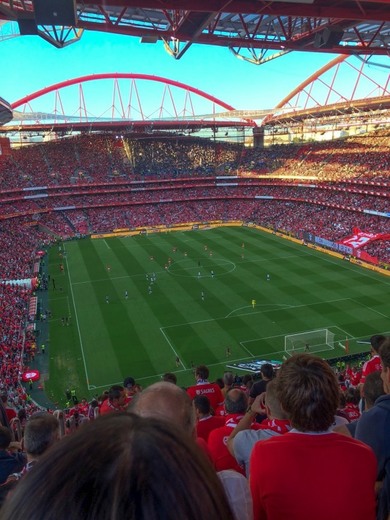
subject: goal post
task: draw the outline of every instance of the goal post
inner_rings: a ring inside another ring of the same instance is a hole
[[[302,333],[285,335],[284,351],[291,356],[295,353],[300,353],[304,352],[313,353],[334,349],[334,342],[335,334],[328,329],[320,329],[312,331],[307,331]]]

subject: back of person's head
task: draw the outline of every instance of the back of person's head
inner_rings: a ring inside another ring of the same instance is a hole
[[[308,431],[319,432],[328,430],[333,423],[335,414],[339,403],[339,387],[336,376],[327,362],[318,357],[305,353],[294,355],[282,364],[278,373],[278,379],[277,392],[281,405],[287,414],[293,427],[300,431]]]
[[[177,383],[177,378],[175,374],[173,373],[165,373],[162,377],[162,381],[168,382],[176,385]]]
[[[274,370],[272,364],[268,363],[266,363],[261,366],[260,371],[262,378],[268,380],[272,379],[274,376]]]
[[[360,401],[361,396],[360,395],[360,391],[356,388],[352,387],[348,387],[343,394],[345,399],[346,404],[347,403],[351,403],[355,405],[358,405]]]
[[[244,385],[248,385],[248,383],[253,383],[253,376],[250,374],[245,374],[242,378],[242,384]]]
[[[378,398],[385,394],[383,383],[380,372],[378,370],[367,375],[365,381],[363,385],[362,394],[365,400],[366,410],[372,407]]]
[[[211,411],[211,407],[210,402],[207,396],[205,395],[197,395],[193,400],[193,404],[196,410],[203,415],[209,415]]]
[[[124,379],[123,386],[126,390],[131,390],[135,385],[135,380],[133,377],[129,376]]]
[[[108,392],[108,397],[110,401],[110,402],[120,399],[123,394],[124,390],[124,387],[120,385],[114,385],[112,386],[111,386]]]
[[[167,382],[158,382],[148,387],[141,392],[135,395],[129,406],[128,410],[140,416],[159,418],[177,425],[181,429],[191,435],[195,435],[195,412],[190,398],[184,389]]]
[[[379,353],[380,348],[386,337],[382,335],[372,335],[370,339],[370,343],[372,348],[375,353]]]
[[[380,346],[379,350],[379,354],[381,359],[382,367],[389,368],[390,368],[390,337],[388,336],[384,338],[384,339]]]
[[[207,380],[209,376],[209,370],[207,366],[203,365],[200,365],[196,367],[195,372],[195,376],[200,379],[203,380]]]
[[[223,389],[225,385],[224,384],[223,378],[216,378],[214,382],[218,385],[221,390]]]
[[[62,520],[178,520],[198,520],[202,518],[233,520],[233,515],[220,482],[212,466],[198,447],[183,432],[166,422],[129,414],[117,413],[101,417],[61,440],[20,482],[2,509],[2,520],[47,520],[51,519]]]
[[[232,388],[227,392],[224,403],[226,412],[229,414],[241,414],[246,412],[248,405],[248,398],[245,392],[237,388]]]
[[[224,386],[229,387],[230,387],[233,385],[234,381],[234,375],[232,372],[228,371],[226,372],[225,372],[223,376],[223,380]]]
[[[39,457],[59,439],[59,422],[54,416],[46,412],[38,412],[33,415],[30,418],[27,422],[25,428],[23,441],[25,449],[28,455],[35,457]]]
[[[12,439],[11,431],[5,426],[0,425],[0,449],[3,450],[7,449]]]
[[[288,416],[281,406],[277,391],[277,385],[279,381],[277,377],[267,384],[265,396],[265,404],[268,409],[268,415],[275,419],[281,419],[283,420],[288,419]]]

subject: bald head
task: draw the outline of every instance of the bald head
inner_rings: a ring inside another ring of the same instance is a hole
[[[129,405],[128,411],[143,417],[152,417],[168,421],[174,424],[193,437],[195,430],[195,412],[191,400],[185,391],[181,388],[166,381],[156,383],[148,387],[140,393],[136,395]]]

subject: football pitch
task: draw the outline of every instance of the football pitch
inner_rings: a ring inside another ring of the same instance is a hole
[[[49,273],[56,286],[50,283],[49,304],[52,314],[49,325],[50,366],[48,379],[45,383],[46,393],[58,402],[63,403],[65,388],[75,388],[79,397],[90,398],[117,383],[122,384],[125,376],[133,376],[143,387],[158,380],[164,372],[175,372],[180,386],[193,383],[192,366],[199,364],[209,365],[212,379],[222,375],[227,365],[263,359],[283,361],[285,336],[326,328],[334,334],[334,347],[318,352],[325,359],[345,355],[343,346],[348,337],[350,355],[368,349],[357,342],[376,333],[390,334],[389,278],[276,236],[247,227],[222,227],[199,231],[157,233],[151,235],[104,239],[83,239],[63,243],[61,257],[57,246],[51,248],[49,255]]]

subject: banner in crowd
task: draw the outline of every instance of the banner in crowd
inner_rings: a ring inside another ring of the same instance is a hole
[[[358,249],[366,245],[371,242],[378,240],[390,240],[390,233],[373,233],[365,232],[356,227],[352,229],[353,235],[343,239],[338,243],[352,247],[354,249]]]

